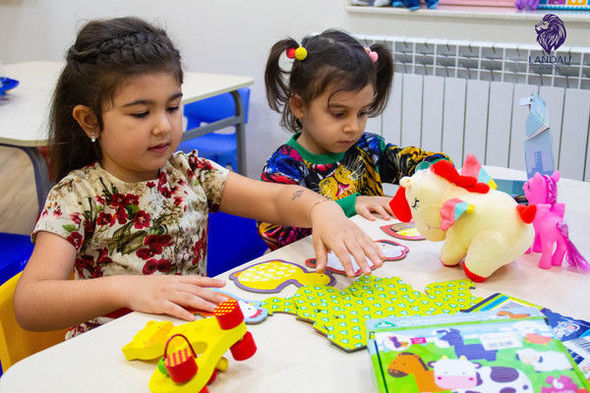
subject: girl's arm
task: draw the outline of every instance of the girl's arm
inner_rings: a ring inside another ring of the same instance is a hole
[[[325,269],[328,251],[333,251],[343,264],[347,275],[353,276],[350,253],[366,275],[371,273],[367,260],[367,256],[377,266],[382,265],[383,254],[371,239],[355,224],[346,217],[340,207],[334,202],[314,192],[300,186],[275,184],[257,181],[229,172],[221,199],[220,210],[227,213],[256,219],[262,221],[304,228],[313,227],[313,243],[316,254],[317,264],[317,270],[321,272]]]
[[[69,280],[75,260],[76,252],[72,244],[60,236],[47,232],[38,232],[33,253],[22,275],[15,292],[15,311],[17,320],[22,327],[28,330],[51,330],[69,327],[124,307],[139,311],[160,314],[167,314],[181,319],[194,320],[194,315],[183,308],[188,307],[212,311],[216,304],[224,300],[220,295],[205,288],[208,287],[223,287],[224,281],[198,276],[177,276],[157,275],[153,276],[135,275],[123,275],[81,280]]]

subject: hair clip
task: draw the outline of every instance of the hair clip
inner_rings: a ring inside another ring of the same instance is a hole
[[[377,52],[373,51],[368,47],[365,47],[364,49],[365,51],[369,56],[373,63],[375,63],[378,59],[379,57]]]
[[[300,61],[304,60],[307,56],[307,51],[304,47],[300,46],[297,48],[291,48],[287,49],[286,54],[288,58],[292,59],[294,58]]]

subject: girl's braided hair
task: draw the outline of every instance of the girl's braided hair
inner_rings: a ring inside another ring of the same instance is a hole
[[[102,154],[99,144],[91,142],[73,117],[72,112],[75,106],[80,105],[88,106],[96,116],[99,128],[103,127],[102,115],[105,107],[112,98],[117,87],[127,78],[143,74],[164,72],[172,74],[180,84],[184,81],[180,54],[171,41],[164,30],[135,17],[127,17],[105,20],[95,20],[88,23],[81,28],[74,43],[69,49],[66,56],[66,64],[58,80],[52,101],[49,123],[50,151],[50,171],[57,182],[72,170],[81,168],[102,158]]]

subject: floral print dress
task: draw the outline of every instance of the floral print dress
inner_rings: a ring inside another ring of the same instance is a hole
[[[75,248],[77,252],[74,268],[74,279],[87,279],[120,274],[157,274],[198,275],[207,276],[207,259],[206,261],[208,213],[218,209],[228,170],[209,160],[200,157],[194,151],[188,154],[176,152],[160,171],[157,179],[133,183],[122,181],[105,170],[97,163],[71,172],[52,188],[32,235],[33,242],[38,232],[43,231],[54,233],[68,240]],[[67,339],[110,320],[111,316],[102,316],[74,327],[67,333]]]

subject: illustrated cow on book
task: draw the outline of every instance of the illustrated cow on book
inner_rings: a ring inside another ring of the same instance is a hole
[[[515,368],[498,366],[482,366],[478,363],[469,361],[466,357],[462,356],[458,359],[452,359],[444,356],[440,359],[427,364],[434,369],[434,381],[437,386],[445,390],[450,390],[454,393],[488,393],[497,392],[526,393],[533,393],[534,391],[530,380],[523,372]]]

